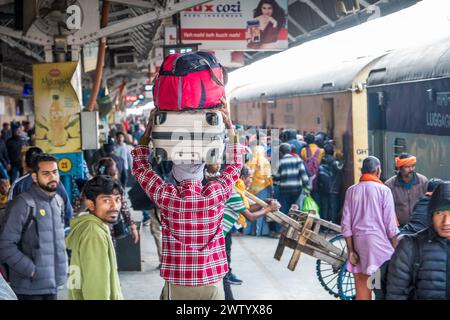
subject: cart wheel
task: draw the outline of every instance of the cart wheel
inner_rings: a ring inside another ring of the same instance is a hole
[[[339,274],[338,282],[339,298],[343,300],[354,300],[356,296],[355,282],[353,274],[347,271],[346,268],[347,263],[346,261],[343,265]]]
[[[327,262],[321,260],[317,260],[316,265],[316,272],[318,279],[320,283],[325,289],[329,293],[333,296],[337,298],[341,298],[340,291],[339,283],[339,279],[341,274],[342,267],[336,268]],[[343,251],[346,251],[346,244],[344,239],[342,235],[338,235],[328,240],[335,245]]]

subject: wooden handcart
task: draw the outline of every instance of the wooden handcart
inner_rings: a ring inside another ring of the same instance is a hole
[[[286,247],[294,250],[287,268],[294,272],[302,253],[309,255],[317,259],[316,266],[316,274],[321,285],[332,295],[344,300],[352,300],[355,296],[354,276],[346,270],[347,254],[345,240],[341,234],[341,227],[337,225],[316,217],[315,212],[312,211],[308,213],[297,210],[294,205],[287,216],[281,212],[269,212],[266,217],[278,223],[282,226],[281,234],[274,258],[280,261]],[[268,204],[247,191],[247,197],[258,205],[267,206]],[[327,238],[328,233],[334,233],[333,237]]]

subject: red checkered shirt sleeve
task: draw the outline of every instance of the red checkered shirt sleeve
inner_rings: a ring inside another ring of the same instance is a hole
[[[150,149],[146,146],[138,146],[132,151],[133,163],[133,173],[136,179],[146,193],[150,198],[159,208],[168,209],[174,209],[173,206],[169,206],[169,200],[177,196],[177,189],[171,184],[164,182],[152,168],[149,159]]]

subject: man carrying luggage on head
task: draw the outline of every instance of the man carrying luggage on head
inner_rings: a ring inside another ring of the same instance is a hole
[[[238,180],[242,166],[242,154],[241,149],[235,142],[234,131],[225,100],[223,100],[225,107],[221,110],[230,140],[227,150],[227,161],[225,170],[217,179],[202,186],[202,181],[204,177],[204,164],[173,164],[172,175],[178,186],[164,182],[156,173],[147,159],[150,151],[148,146],[152,129],[152,114],[145,132],[139,142],[139,146],[132,151],[133,161],[133,171],[137,180],[150,198],[160,208],[162,228],[162,265],[160,274],[166,281],[161,294],[161,300],[224,300],[224,294],[222,280],[228,271],[228,267],[222,226],[222,222],[225,203],[231,195],[234,183]]]

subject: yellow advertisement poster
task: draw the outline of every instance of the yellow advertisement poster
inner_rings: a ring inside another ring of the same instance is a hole
[[[48,153],[69,153],[76,152],[81,150],[80,114],[81,108],[80,102],[74,87],[78,62],[65,62],[63,63],[55,63],[37,64],[33,65],[33,80],[35,111],[36,133],[36,145]]]

